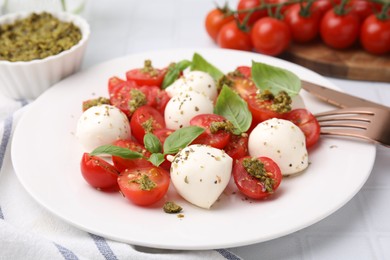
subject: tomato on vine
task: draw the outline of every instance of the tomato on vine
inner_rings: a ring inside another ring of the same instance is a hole
[[[316,38],[318,34],[319,30],[319,26],[321,17],[320,12],[314,9],[311,4],[304,5],[302,4],[296,4],[289,6],[284,16],[284,20],[289,26],[292,34],[292,38],[295,42],[302,43],[308,42]]]
[[[262,3],[261,0],[240,0],[237,6],[238,20],[242,23],[248,14],[249,16],[249,17],[247,21],[247,25],[250,26],[254,24],[257,20],[263,17],[267,16],[267,11],[265,8],[257,10],[255,10],[249,15],[249,13],[244,11],[245,10],[260,7]]]
[[[251,37],[254,47],[257,52],[269,55],[275,56],[280,54],[287,49],[290,44],[291,40],[291,33],[290,29],[286,23],[276,18],[270,17],[264,17],[256,22],[251,30]]]
[[[208,34],[216,43],[217,41],[218,33],[224,25],[234,20],[234,16],[230,13],[227,7],[223,7],[225,8],[216,8],[210,11],[207,15],[205,21],[205,27]]]
[[[344,4],[345,4],[345,0],[340,5],[334,8],[327,11],[321,20],[320,31],[321,36],[326,45],[336,49],[344,49],[349,47],[353,45],[356,41],[358,39],[360,27],[360,23],[359,19],[355,14],[346,12]]]
[[[252,50],[253,46],[249,33],[245,31],[240,28],[239,27],[236,21],[231,21],[223,26],[220,31],[218,35],[217,42],[220,47],[224,48],[240,50],[248,51]]]
[[[360,37],[360,41],[364,49],[368,52],[378,55],[384,54],[390,52],[390,18],[384,19],[379,19],[376,15],[372,14],[364,20],[361,28]]]

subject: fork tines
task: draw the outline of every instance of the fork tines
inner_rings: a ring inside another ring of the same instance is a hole
[[[390,110],[374,108],[372,107],[359,107],[357,108],[345,108],[317,114],[315,115],[321,127],[321,134],[326,135],[333,135],[355,137],[372,141],[389,146],[390,144]]]

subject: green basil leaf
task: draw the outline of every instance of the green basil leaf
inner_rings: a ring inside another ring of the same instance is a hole
[[[144,156],[140,153],[132,151],[126,148],[121,147],[112,145],[104,145],[99,147],[98,147],[91,152],[90,155],[94,156],[96,155],[107,154],[120,157],[126,159],[132,159],[143,158]]]
[[[161,163],[163,163],[165,159],[164,154],[160,153],[154,153],[149,157],[148,161],[149,161],[154,165],[158,167]]]
[[[301,83],[299,78],[293,73],[285,69],[262,63],[252,61],[252,76],[253,80],[257,87],[263,90],[269,89],[275,96],[281,91],[285,91],[292,97],[298,95],[301,87]]]
[[[143,140],[144,141],[144,145],[147,150],[152,153],[161,153],[162,151],[162,146],[160,140],[155,135],[151,133],[146,133]]]
[[[236,93],[232,89],[225,85],[224,85],[217,99],[216,104],[214,108],[214,113],[223,116],[228,120],[231,121],[235,128],[233,132],[238,135],[247,131],[251,125],[252,119],[252,115],[248,108],[247,103]]]
[[[204,132],[204,128],[196,126],[189,126],[177,130],[171,134],[167,137],[164,143],[164,154],[175,154],[181,149],[187,146],[201,134]]]
[[[181,72],[191,65],[191,61],[187,60],[183,60],[179,62],[169,66],[168,69],[168,70],[164,78],[162,85],[162,89],[164,89],[171,85],[180,75]]]
[[[197,53],[194,53],[192,60],[191,66],[191,70],[194,71],[194,70],[201,71],[205,72],[211,75],[212,78],[216,81],[218,81],[223,75],[224,77],[224,73],[222,72],[203,58],[202,56]]]

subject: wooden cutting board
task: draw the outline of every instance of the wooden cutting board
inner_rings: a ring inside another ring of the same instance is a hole
[[[355,80],[360,80],[386,82],[390,82],[390,54],[379,56],[369,54],[357,46],[353,48],[344,50],[336,50],[325,46],[322,42],[318,41],[310,44],[292,44],[288,50],[282,55],[282,58],[303,66],[325,76]]]

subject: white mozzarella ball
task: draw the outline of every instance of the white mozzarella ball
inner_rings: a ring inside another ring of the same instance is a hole
[[[207,73],[200,71],[190,71],[182,76],[171,85],[165,89],[170,97],[175,96],[182,92],[193,91],[198,92],[205,95],[211,99],[211,100],[215,100],[217,96],[217,87],[213,78]]]
[[[187,201],[197,206],[208,209],[212,206],[222,193],[228,184],[231,177],[232,165],[233,159],[222,150],[204,145],[190,145],[179,152],[173,159],[171,167],[171,179],[174,186],[178,193]]]
[[[189,92],[182,93],[176,96],[172,97],[169,101],[166,106],[164,115],[165,119],[166,127],[170,129],[176,130],[180,128],[185,127],[190,125],[190,120],[195,116],[201,114],[208,114],[213,113],[213,104],[211,100],[206,96],[197,92],[191,91],[187,91]]]
[[[76,132],[76,136],[79,141],[88,152],[90,152],[94,149],[102,145],[110,144],[119,139],[131,139],[131,131],[128,118],[126,116],[122,111],[115,107],[110,105],[101,105],[99,106],[94,106],[85,111],[78,120]]]
[[[308,155],[306,145],[305,136],[298,126],[287,120],[272,118],[274,119],[267,120],[257,125],[250,134],[248,143],[249,153],[251,156],[256,157],[264,156],[270,158],[276,162],[280,168],[283,175],[289,175],[300,172],[307,168],[308,164]]]

